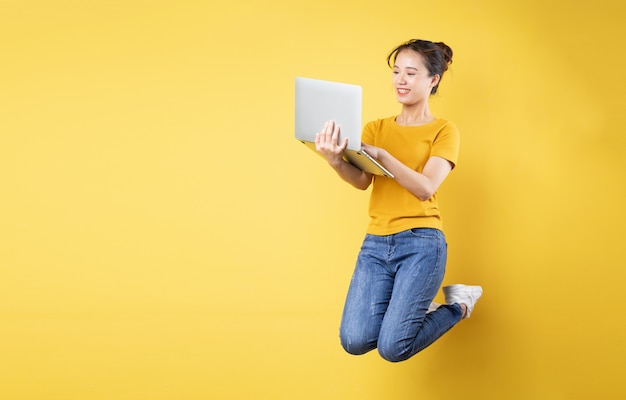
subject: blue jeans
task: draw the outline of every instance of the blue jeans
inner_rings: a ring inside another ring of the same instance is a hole
[[[357,355],[366,353],[376,348],[384,359],[393,362],[406,360],[431,344],[461,320],[462,310],[458,304],[442,306],[435,311],[427,314],[427,309],[437,293],[443,280],[447,257],[447,245],[443,231],[429,228],[417,228],[386,236],[366,235],[359,254],[348,292],[341,323],[340,336],[342,345],[348,353]]]

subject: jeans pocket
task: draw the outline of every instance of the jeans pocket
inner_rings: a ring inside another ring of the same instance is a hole
[[[420,238],[429,239],[436,239],[441,235],[441,231],[437,229],[431,228],[413,228],[409,230],[409,233],[413,236]]]

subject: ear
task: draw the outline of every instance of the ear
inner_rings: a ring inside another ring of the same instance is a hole
[[[430,87],[432,88],[436,86],[439,82],[441,77],[439,74],[436,74],[431,77],[431,83]]]

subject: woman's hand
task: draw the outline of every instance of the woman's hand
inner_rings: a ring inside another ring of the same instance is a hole
[[[383,154],[385,151],[384,149],[364,143],[362,143],[361,146],[362,150],[372,157],[373,158],[380,161],[383,156]]]
[[[317,133],[315,138],[316,150],[322,154],[330,165],[337,168],[343,160],[343,153],[347,146],[348,138],[344,138],[340,144],[339,141],[340,127],[332,121],[327,121],[321,131]]]

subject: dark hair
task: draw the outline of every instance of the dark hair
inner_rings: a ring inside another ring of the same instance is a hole
[[[431,95],[436,93],[443,74],[452,62],[453,51],[449,46],[442,42],[433,42],[425,40],[413,39],[398,46],[390,52],[387,58],[387,63],[392,68],[399,53],[404,50],[409,49],[421,54],[424,60],[424,63],[431,75],[429,76],[439,75],[440,79],[437,85],[432,88]]]

